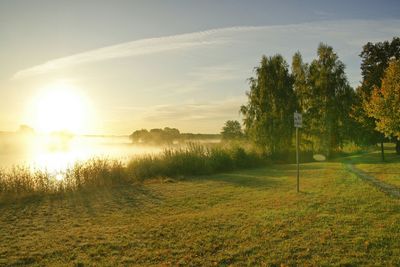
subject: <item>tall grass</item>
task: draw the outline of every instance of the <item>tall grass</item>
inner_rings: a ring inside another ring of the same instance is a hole
[[[160,155],[147,155],[140,157],[133,158],[127,165],[127,172],[137,179],[141,180],[158,176],[173,176],[198,175],[209,174],[217,172],[226,171],[242,168],[248,168],[262,165],[265,161],[261,154],[251,150],[246,150],[242,147],[234,146],[228,148],[220,146],[208,147],[193,143],[185,147],[177,149],[165,149]]]
[[[249,148],[245,148],[237,145],[207,147],[203,145],[192,143],[185,147],[175,149],[167,148],[161,154],[153,155],[149,154],[132,158],[126,165],[117,160],[98,158],[76,163],[61,173],[56,174],[43,170],[33,170],[25,166],[16,166],[7,170],[0,170],[0,198],[9,197],[23,197],[28,195],[61,193],[65,192],[118,185],[123,185],[155,177],[172,177],[207,174],[243,168],[255,167],[264,164],[265,160],[262,155]]]
[[[58,193],[77,190],[87,188],[111,186],[116,184],[127,183],[129,178],[126,174],[126,167],[120,161],[114,160],[96,158],[81,162],[76,162],[72,167],[68,168],[62,173],[53,173],[46,170],[32,169],[26,166],[15,166],[8,170],[0,170],[0,197],[6,197],[10,196],[15,197],[22,197],[33,194]]]

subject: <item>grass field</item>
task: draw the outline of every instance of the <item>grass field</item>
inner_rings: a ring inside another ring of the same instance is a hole
[[[344,163],[352,162],[364,170],[384,173],[391,168],[396,172],[400,163],[393,155],[388,155],[389,163],[381,164],[378,152],[356,156],[333,162],[302,164],[301,169],[301,194],[295,191],[295,165],[271,165],[264,168],[188,178],[184,180],[161,179],[145,181],[143,184],[84,192],[73,192],[63,196],[58,195],[27,199],[17,202],[0,204],[0,265],[21,265],[25,264],[59,266],[137,265],[192,266],[294,265],[400,265],[400,200],[386,195],[348,171]],[[379,179],[396,184],[396,177],[388,178],[384,174]]]
[[[378,160],[380,156],[379,152],[375,152],[368,155],[353,157],[352,162],[354,164],[360,169],[367,173],[372,175],[376,178],[383,182],[391,185],[396,187],[400,189],[400,157],[396,155],[392,152],[393,153],[387,153],[385,159],[385,163]]]

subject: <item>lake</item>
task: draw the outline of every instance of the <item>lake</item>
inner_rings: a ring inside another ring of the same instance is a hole
[[[162,151],[164,147],[137,145],[133,145],[127,136],[118,137],[102,136],[66,136],[46,135],[28,135],[8,133],[2,133],[0,136],[0,168],[7,169],[17,165],[21,165],[28,166],[33,169],[44,169],[50,172],[56,172],[65,170],[68,166],[72,166],[77,161],[82,161],[96,157],[118,159],[125,162],[131,157],[146,154],[156,154]]]

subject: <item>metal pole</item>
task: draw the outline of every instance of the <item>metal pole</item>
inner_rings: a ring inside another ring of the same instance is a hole
[[[299,192],[299,140],[298,129],[296,126],[296,154],[297,170],[297,192]]]

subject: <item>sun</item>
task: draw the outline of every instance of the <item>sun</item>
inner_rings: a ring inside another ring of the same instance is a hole
[[[78,89],[69,84],[60,82],[55,84],[50,85],[44,88],[35,101],[35,110],[34,127],[38,132],[49,133],[56,131],[67,131],[75,133],[82,133],[87,119],[87,105],[84,98],[80,93]]]

